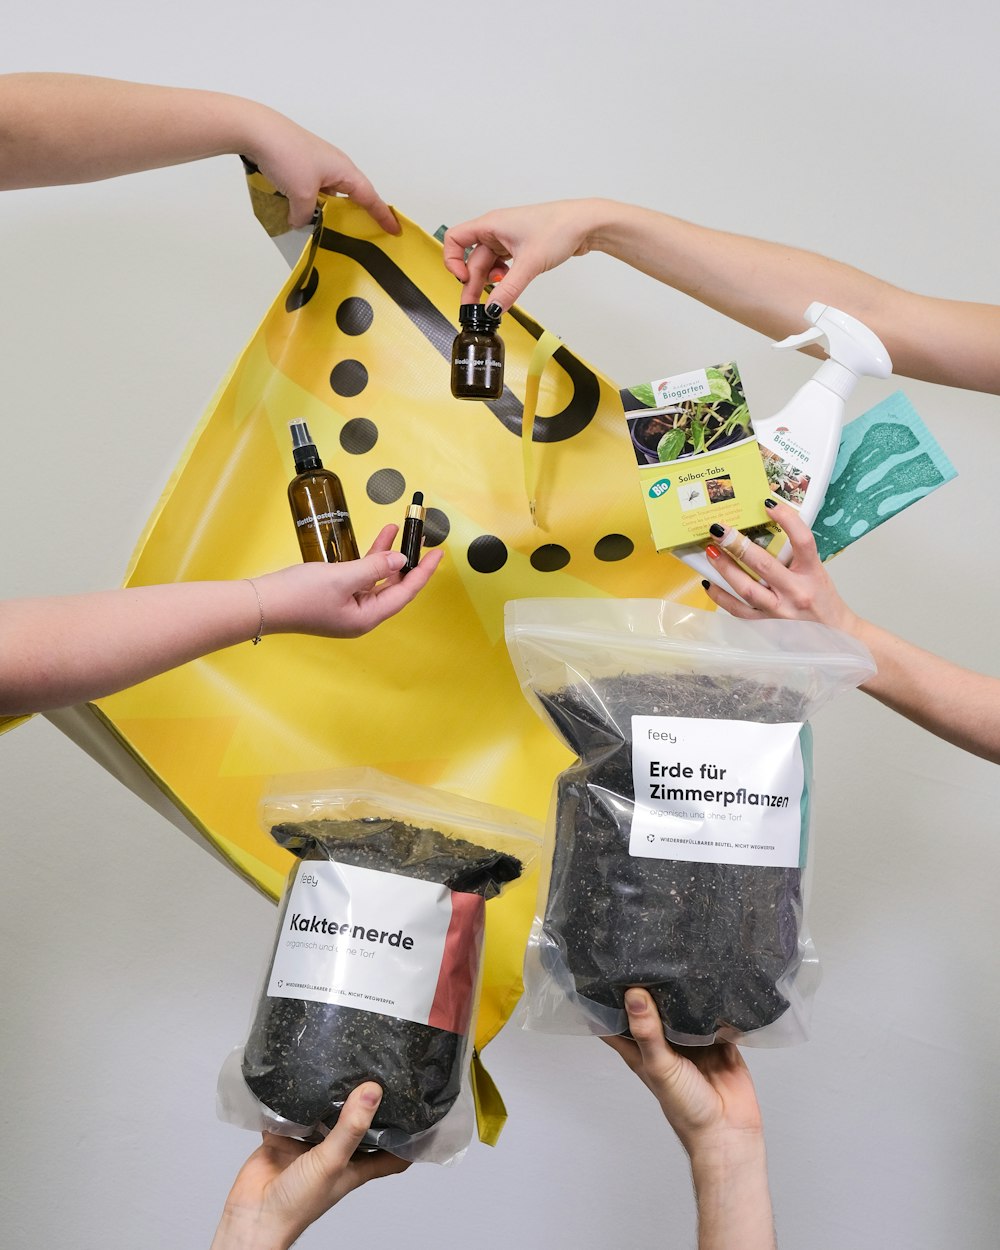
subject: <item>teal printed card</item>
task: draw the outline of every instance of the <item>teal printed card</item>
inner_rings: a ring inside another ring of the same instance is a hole
[[[901,390],[845,426],[831,480],[823,505],[812,527],[821,558],[825,560],[957,475],[954,467]]]

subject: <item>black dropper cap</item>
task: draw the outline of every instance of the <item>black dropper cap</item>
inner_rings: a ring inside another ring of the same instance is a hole
[[[289,423],[292,441],[294,465],[297,473],[303,472],[323,467],[316,445],[313,443],[305,420],[294,420]]]
[[[500,317],[494,317],[489,315],[486,310],[486,306],[480,303],[461,304],[459,310],[459,321],[462,326],[474,331],[491,333],[495,331],[500,323]]]

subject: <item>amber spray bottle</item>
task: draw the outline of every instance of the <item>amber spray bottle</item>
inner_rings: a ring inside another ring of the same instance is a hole
[[[358,559],[359,553],[340,479],[336,474],[324,468],[304,420],[297,420],[290,423],[296,477],[289,483],[288,496],[303,561],[337,562]]]
[[[498,399],[503,392],[505,351],[503,342],[497,333],[500,317],[491,316],[482,303],[462,304],[459,310],[460,331],[454,340],[452,349],[451,390],[454,398],[475,399]]]

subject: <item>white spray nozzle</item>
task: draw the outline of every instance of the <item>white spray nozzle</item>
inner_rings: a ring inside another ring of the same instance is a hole
[[[881,340],[864,324],[852,316],[831,306],[815,301],[807,308],[804,317],[813,327],[772,345],[779,349],[792,348],[825,339],[830,361],[848,371],[856,378],[861,375],[885,378],[893,372],[891,360]],[[816,379],[840,393],[842,386],[835,383],[840,371],[819,371]]]
[[[798,334],[792,335],[778,342],[772,343],[772,347],[777,350],[791,349],[815,342],[825,337],[824,331],[817,326],[811,329]]]

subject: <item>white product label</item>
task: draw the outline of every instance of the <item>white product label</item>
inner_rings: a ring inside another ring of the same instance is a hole
[[[765,446],[775,455],[781,454],[804,467],[808,466],[813,457],[813,453],[806,447],[793,438],[788,426],[778,426],[770,435]]]
[[[657,404],[665,405],[711,395],[706,369],[699,369],[654,381],[652,387]]]
[[[480,895],[454,894],[444,885],[334,862],[306,861],[297,868],[279,938],[267,991],[267,995],[347,1006],[462,1033],[467,1027],[483,908]]]
[[[788,427],[781,426],[759,439],[760,452],[772,491],[787,502],[798,508],[802,507],[811,483],[812,475],[808,470],[814,457],[812,452],[791,438]]]
[[[799,723],[761,724],[755,722],[676,717],[632,716],[634,807],[629,850],[631,855],[699,862],[796,868],[800,862],[801,802],[804,780]]]

